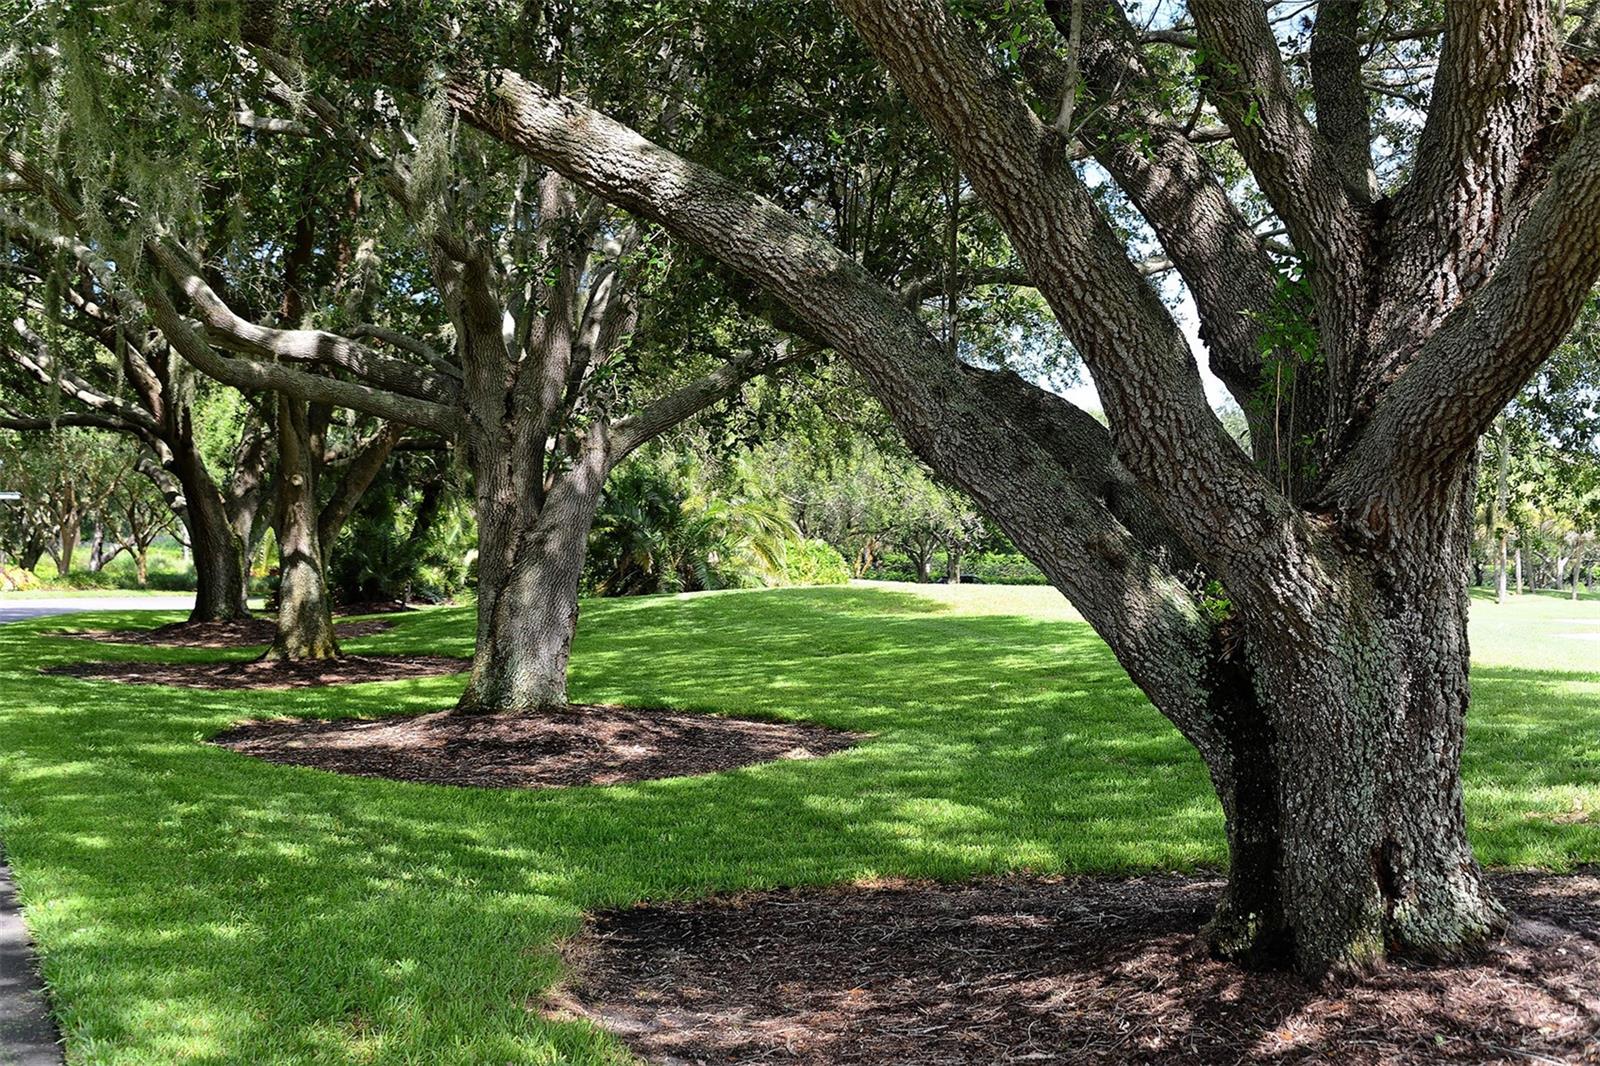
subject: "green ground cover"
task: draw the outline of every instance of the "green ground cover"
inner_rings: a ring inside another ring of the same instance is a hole
[[[535,1005],[561,971],[554,948],[589,908],[738,888],[902,875],[951,879],[1004,870],[1119,871],[1215,866],[1223,860],[1221,819],[1199,761],[1127,681],[1107,649],[1050,588],[855,586],[588,602],[573,662],[574,699],[810,720],[876,734],[866,745],[819,761],[774,763],[713,776],[544,792],[471,790],[352,778],[262,763],[200,742],[241,717],[383,715],[447,706],[461,682],[450,678],[305,692],[198,692],[39,676],[38,667],[83,658],[215,658],[227,653],[96,645],[46,634],[64,625],[152,625],[177,616],[93,615],[0,627],[0,824],[75,1063],[605,1062],[623,1058],[610,1039],[584,1025],[544,1022]],[[1506,605],[1474,604],[1475,702],[1465,771],[1475,840],[1486,862],[1559,868],[1600,860],[1600,603],[1530,595]],[[473,624],[468,608],[421,611],[349,650],[469,654]]]

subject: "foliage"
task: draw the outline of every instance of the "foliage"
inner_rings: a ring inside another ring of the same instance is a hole
[[[1481,446],[1474,562],[1483,578],[1497,567],[1502,536],[1509,552],[1521,552],[1527,582],[1539,588],[1593,579],[1593,568],[1600,560],[1600,365],[1600,297],[1591,300],[1572,335],[1504,413]],[[1505,473],[1503,490],[1500,475],[1503,461]]]
[[[475,530],[471,508],[454,483],[453,473],[429,456],[407,456],[391,461],[363,497],[331,550],[327,581],[336,602],[348,604],[378,603],[397,600],[436,603],[450,600],[467,586]]]
[[[780,499],[744,495],[708,496],[697,483],[699,471],[694,463],[661,451],[627,463],[612,475],[590,538],[584,586],[599,595],[614,596],[726,588],[782,583],[789,548],[799,538]]]
[[[809,586],[847,584],[852,576],[848,565],[838,550],[822,539],[808,538],[789,546],[785,556],[782,574],[784,584],[792,586]]]

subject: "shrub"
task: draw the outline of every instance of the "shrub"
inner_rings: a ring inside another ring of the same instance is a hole
[[[817,539],[807,539],[788,545],[783,572],[784,583],[790,585],[826,585],[847,584],[851,577],[850,568],[839,551],[825,541]]]

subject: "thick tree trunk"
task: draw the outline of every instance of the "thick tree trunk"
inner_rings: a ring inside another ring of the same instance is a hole
[[[1470,474],[1463,471],[1446,499],[1428,508],[1436,527],[1406,529],[1378,559],[1340,549],[1308,568],[1296,627],[1281,619],[1245,621],[1242,658],[1226,663],[1213,686],[1225,743],[1207,759],[1227,816],[1231,863],[1229,888],[1208,933],[1221,954],[1264,963],[1291,962],[1306,975],[1360,973],[1382,962],[1391,949],[1426,957],[1456,957],[1503,927],[1507,915],[1485,884],[1467,838],[1459,770],[1468,702],[1467,553],[1470,543]]]
[[[62,523],[58,535],[58,550],[54,557],[59,575],[66,576],[71,573],[80,533],[78,521],[75,516],[72,520]]]
[[[562,709],[567,706],[567,668],[579,610],[579,592],[589,533],[597,511],[607,469],[602,455],[590,453],[556,481],[538,512],[520,530],[503,515],[483,515],[484,498],[480,491],[480,576],[478,594],[478,638],[470,683],[460,702],[460,710],[473,713]],[[502,565],[494,565],[494,556],[508,560]]]
[[[142,588],[148,586],[148,557],[149,549],[148,545],[141,545],[136,548],[135,555],[137,582],[138,586]]]
[[[268,523],[260,520],[263,500],[268,497],[267,474],[271,450],[270,437],[261,419],[252,410],[232,458],[232,472],[227,486],[223,506],[229,528],[240,543],[239,565],[241,572],[241,587],[248,590],[252,564],[263,540]]]
[[[276,638],[264,658],[271,660],[310,660],[334,658],[339,655],[324,572],[324,562],[318,534],[318,512],[313,464],[310,449],[306,403],[281,395],[277,398],[279,467],[277,485],[276,530],[280,563],[279,606]]]
[[[227,621],[248,617],[243,544],[231,528],[221,494],[192,440],[185,437],[173,447],[172,471],[181,485],[186,506],[184,514],[196,573],[196,603],[189,620],[193,622]]]
[[[92,529],[88,564],[88,568],[91,573],[98,573],[102,571],[107,562],[106,553],[106,541],[104,523],[97,517],[91,524]]]

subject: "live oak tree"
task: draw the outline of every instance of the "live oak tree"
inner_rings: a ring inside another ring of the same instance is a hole
[[[968,367],[876,277],[797,215],[496,59],[494,45],[455,49],[439,89],[456,114],[584,187],[700,245],[758,284],[861,371],[920,457],[970,494],[1097,628],[1133,679],[1205,759],[1228,821],[1229,886],[1208,933],[1219,952],[1256,961],[1290,960],[1307,975],[1361,971],[1396,951],[1450,957],[1476,945],[1506,922],[1466,840],[1459,767],[1468,699],[1466,621],[1475,444],[1494,417],[1558,344],[1600,271],[1600,125],[1594,121],[1586,16],[1564,17],[1541,0],[1458,0],[1443,6],[1444,26],[1385,24],[1377,5],[1329,0],[1317,5],[1307,53],[1286,56],[1263,4],[1191,0],[1187,24],[1154,35],[1102,0],[1024,7],[921,0],[839,0],[838,6],[959,164],[1094,376],[1110,427],[1010,374]],[[1289,348],[1307,379],[1287,420],[1243,452],[1217,423],[1184,336],[1073,163],[1091,156],[1152,231],[1193,297],[1213,372],[1239,397],[1268,390]],[[1401,166],[1375,167],[1366,60],[1373,40],[1404,35],[1441,40],[1425,116]],[[1264,198],[1303,272],[1303,284],[1284,286],[1273,255],[1195,140],[1209,124]],[[375,25],[362,45],[367,63],[382,67],[392,25]],[[1067,63],[1058,23],[1080,22],[1078,50]],[[283,33],[277,7],[252,29],[267,39]],[[1187,115],[1161,87],[1177,82],[1192,89]],[[1066,128],[1055,125],[1066,92],[1077,100]],[[381,77],[425,90],[391,62]],[[1032,42],[1027,71],[1009,65]]]
[[[119,433],[138,441],[144,451],[137,469],[159,489],[168,506],[185,527],[196,570],[197,594],[191,622],[233,620],[246,615],[247,561],[259,511],[266,455],[258,422],[244,425],[227,482],[220,483],[205,458],[205,435],[197,420],[198,377],[142,320],[120,308],[95,283],[87,266],[75,259],[73,245],[60,248],[30,220],[10,208],[16,190],[0,210],[11,279],[6,291],[9,312],[0,357],[5,384],[0,400],[0,426],[36,434],[60,427],[80,427]]]
[[[47,117],[30,116],[13,154],[11,185],[51,241],[79,248],[97,283],[132,313],[150,319],[163,341],[204,374],[248,392],[276,394],[279,452],[287,481],[299,490],[295,528],[313,534],[305,450],[310,409],[341,407],[450,440],[472,474],[479,523],[478,641],[465,710],[515,710],[562,707],[586,539],[607,473],[628,453],[703,409],[738,393],[744,382],[810,356],[818,347],[731,315],[704,317],[700,337],[666,333],[646,344],[633,337],[649,328],[650,289],[670,284],[670,253],[660,233],[629,221],[552,170],[527,165],[428,103],[407,114],[390,97],[319,78],[269,47],[234,47],[217,63],[195,57],[170,25],[64,22],[71,60],[55,64],[67,117],[50,145]],[[356,209],[370,225],[357,254],[374,298],[370,319],[332,308],[309,323],[240,299],[263,264],[282,265],[282,250],[264,244],[235,251],[219,235],[203,175],[214,174],[241,204],[286,197],[313,231],[312,248],[335,242],[294,181],[260,182],[249,174],[280,166],[274,142],[280,134],[306,138],[314,151],[342,162],[357,186]],[[315,536],[284,542],[285,583],[318,556]],[[105,167],[83,159],[90,145],[114,142],[141,164]],[[180,197],[149,173],[189,175],[196,192]],[[647,92],[641,103],[670,123],[671,92]],[[314,624],[325,616],[316,595],[287,589]],[[301,654],[332,649],[321,641]]]
[[[48,555],[60,576],[72,574],[85,525],[103,528],[109,503],[129,480],[136,476],[129,453],[117,443],[84,430],[65,426],[53,431],[0,442],[0,479],[21,498],[9,504],[6,513],[11,519],[7,549],[26,569],[35,570],[42,557]],[[90,571],[100,569],[91,558]]]

